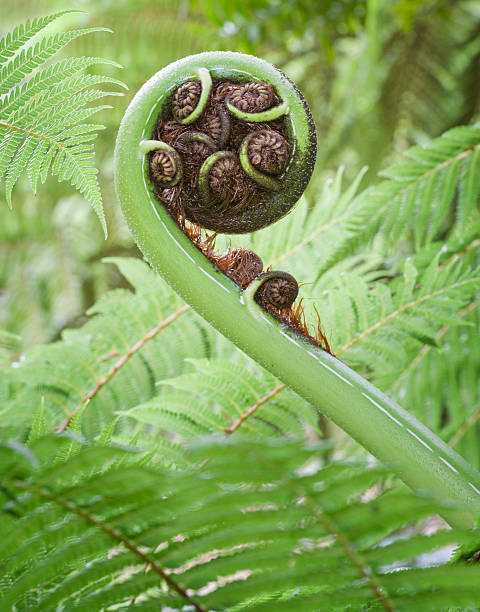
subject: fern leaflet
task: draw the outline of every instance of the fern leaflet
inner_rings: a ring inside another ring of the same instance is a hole
[[[80,438],[36,438],[29,447],[16,443],[0,447],[2,492],[1,502],[5,517],[0,526],[1,601],[3,609],[30,610],[65,609],[78,611],[123,606],[146,610],[193,605],[196,610],[287,610],[336,609],[373,607],[388,610],[432,610],[447,610],[449,606],[478,604],[478,571],[462,561],[455,565],[421,568],[411,562],[421,553],[462,544],[470,550],[479,542],[475,532],[439,531],[433,536],[386,537],[396,530],[440,510],[439,505],[408,493],[390,490],[383,484],[369,501],[363,493],[389,476],[383,469],[356,464],[334,464],[322,469],[322,448],[308,449],[295,442],[262,443],[229,438],[229,443],[206,440],[190,454],[196,466],[184,471],[163,472],[141,463],[138,454],[107,446],[86,447]],[[80,447],[74,455],[67,451],[72,441]]]
[[[0,177],[5,181],[5,195],[8,205],[12,208],[12,191],[22,173],[26,171],[35,192],[39,180],[44,183],[49,173],[56,176],[59,181],[68,181],[89,201],[99,218],[106,236],[106,226],[97,174],[93,161],[94,155],[93,143],[102,125],[83,123],[89,116],[110,106],[85,106],[106,96],[123,95],[119,92],[94,89],[94,84],[107,83],[125,87],[121,81],[111,77],[87,74],[85,70],[93,65],[102,63],[118,66],[115,62],[93,57],[64,59],[48,66],[46,62],[72,40],[89,33],[111,30],[104,28],[92,28],[46,35],[38,42],[31,44],[33,37],[53,21],[66,13],[77,11],[65,11],[44,18],[33,20],[17,28],[0,41]]]

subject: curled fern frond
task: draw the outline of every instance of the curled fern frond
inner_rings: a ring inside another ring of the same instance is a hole
[[[86,106],[106,96],[123,95],[117,91],[104,91],[93,86],[104,83],[127,87],[120,81],[111,77],[87,74],[86,69],[95,64],[108,64],[121,67],[113,61],[95,57],[68,58],[49,65],[45,65],[53,56],[74,39],[89,33],[109,30],[105,28],[92,28],[48,34],[33,44],[32,39],[49,24],[66,13],[77,11],[65,11],[28,22],[20,26],[0,40],[0,177],[4,180],[6,201],[12,208],[12,190],[22,174],[26,171],[35,193],[39,179],[43,184],[49,173],[56,176],[59,181],[69,181],[89,202],[99,218],[106,236],[106,227],[100,189],[94,164],[94,141],[102,125],[84,123],[86,119],[98,111],[111,107],[104,105]]]

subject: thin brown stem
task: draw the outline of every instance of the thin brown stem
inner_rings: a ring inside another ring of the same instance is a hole
[[[276,387],[271,391],[260,399],[244,413],[240,416],[238,420],[232,425],[224,429],[225,434],[233,434],[251,415],[255,413],[257,409],[268,401],[275,396],[287,386],[282,383]]]
[[[97,383],[77,405],[66,421],[54,431],[58,433],[65,431],[69,426],[77,413],[84,405],[95,397],[98,393],[113,377],[148,341],[152,339],[161,331],[177,319],[191,308],[189,305],[185,305],[168,317],[151,330],[131,347],[128,350],[112,367],[106,375],[97,382]]]
[[[439,266],[439,271],[443,270],[447,266],[453,262],[456,261],[470,251],[480,246],[480,239],[474,239],[470,244],[460,251],[454,254],[448,259]]]
[[[46,489],[33,486],[24,482],[16,484],[32,492],[40,497],[56,504],[68,511],[73,513],[82,518],[88,523],[98,528],[112,539],[122,544],[131,552],[139,558],[145,563],[167,583],[169,587],[175,591],[189,603],[198,612],[206,612],[206,610],[193,600],[181,586],[153,559],[152,559],[145,553],[133,542],[114,529],[105,524],[86,511],[80,508],[73,503],[69,501],[56,496]]]
[[[304,488],[289,480],[292,489],[295,493],[297,498],[305,500],[306,506],[310,509],[312,513],[324,527],[328,533],[332,535],[343,549],[353,565],[359,572],[366,582],[383,609],[387,612],[396,612],[393,604],[388,598],[377,577],[371,567],[365,561],[349,540],[348,533],[346,535],[340,530],[332,517],[313,501]]]
[[[325,527],[336,539],[352,563],[358,570],[365,580],[382,607],[387,612],[394,612],[394,608],[392,603],[388,599],[372,570],[364,561],[359,553],[355,549],[348,539],[336,526],[332,518],[325,513],[322,509],[317,508],[314,504],[310,503],[315,515],[322,522]]]
[[[4,122],[0,122],[0,127],[5,127],[5,128],[21,132],[32,136],[41,139],[46,140],[52,144],[60,148],[64,148],[64,144],[60,143],[41,134],[33,131],[10,124]]]

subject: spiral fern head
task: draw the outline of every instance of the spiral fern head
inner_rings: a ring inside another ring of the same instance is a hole
[[[168,66],[155,75],[138,93],[124,119],[117,144],[117,153],[122,150],[123,133],[136,131],[138,140],[156,140],[168,145],[173,151],[150,151],[144,154],[141,169],[154,206],[164,205],[172,214],[219,233],[242,233],[254,231],[273,223],[291,210],[305,189],[312,173],[316,154],[316,136],[313,120],[303,96],[286,76],[267,62],[248,55],[226,52],[212,52],[188,57]],[[141,118],[142,125],[132,125]]]

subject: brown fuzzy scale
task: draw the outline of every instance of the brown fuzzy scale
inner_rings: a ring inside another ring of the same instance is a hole
[[[196,165],[201,165],[206,158],[212,153],[211,149],[204,143],[200,141],[193,141],[175,145],[177,150],[185,156],[191,158],[190,162]]]
[[[231,124],[230,117],[226,109],[219,105],[209,105],[207,112],[204,113],[200,122],[200,129],[208,135],[214,142],[218,144],[219,148],[223,148],[229,137]]]
[[[247,149],[249,159],[253,166],[267,174],[276,175],[280,175],[285,169],[289,160],[290,154],[290,148],[285,138],[280,134],[270,129],[259,130],[250,140]]]
[[[224,102],[226,96],[230,94],[234,90],[241,86],[241,84],[235,83],[228,81],[221,82],[215,82],[213,91],[212,96],[212,100],[215,102]]]
[[[273,105],[275,98],[275,93],[272,85],[262,82],[248,82],[232,90],[228,99],[233,106],[244,112],[253,113],[261,112],[268,109]]]
[[[209,135],[216,143],[220,140],[222,136],[222,125],[220,117],[218,113],[214,111],[204,115],[201,125],[202,131]]]
[[[180,124],[174,120],[170,120],[168,121],[159,121],[154,131],[153,136],[154,139],[161,140],[173,146],[181,135],[190,130],[189,126],[185,126]]]
[[[320,323],[320,318],[317,311],[318,322],[315,336],[310,331],[306,323],[303,300],[300,300],[297,305],[293,304],[288,308],[283,310],[279,310],[267,302],[259,304],[272,315],[276,319],[294,331],[301,337],[316,346],[327,352],[333,356],[335,356],[331,349],[329,342],[322,329]]]
[[[261,272],[260,268],[261,258],[253,252],[241,248],[229,250],[223,255],[219,255],[215,250],[216,233],[203,236],[202,228],[180,217],[179,222],[180,226],[195,246],[215,265],[230,277],[237,284],[244,289]],[[321,327],[319,314],[315,308],[318,320],[316,334],[311,334],[306,323],[303,303],[301,299],[297,305],[293,304],[285,310],[279,310],[267,302],[260,305],[264,308],[275,318],[296,332],[299,336],[333,355],[328,341]],[[251,261],[248,267],[251,275],[258,270],[260,271],[249,282],[245,277],[241,278],[244,273],[229,275],[226,271],[237,266],[236,261],[247,258]],[[258,258],[258,264],[253,263],[253,257]]]
[[[228,251],[225,255],[216,258],[215,263],[226,275],[244,289],[258,276],[262,273],[263,267],[263,263],[260,257],[255,253],[247,249],[239,248]]]
[[[172,109],[174,117],[178,122],[189,116],[196,107],[199,101],[201,93],[201,84],[196,81],[190,81],[180,85],[174,93],[172,104]]]

